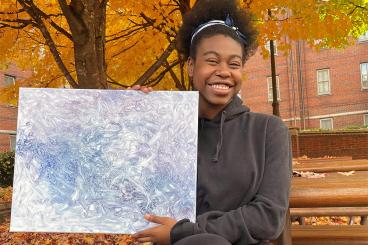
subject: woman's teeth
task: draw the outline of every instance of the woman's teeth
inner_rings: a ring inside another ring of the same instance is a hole
[[[214,84],[210,86],[214,87],[212,88],[221,89],[225,89],[223,90],[229,89],[229,86],[224,84]]]

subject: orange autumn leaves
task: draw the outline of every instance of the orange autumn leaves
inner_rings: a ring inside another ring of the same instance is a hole
[[[141,76],[156,62],[170,43],[175,41],[176,35],[184,14],[192,7],[195,1],[183,0],[174,1],[168,0],[138,1],[124,0],[109,0],[106,10],[106,30],[105,53],[106,72],[110,81],[117,82],[109,84],[113,88],[123,88],[116,83],[126,86],[133,84]],[[268,52],[264,49],[264,45],[269,39],[278,40],[278,49],[287,51],[291,40],[305,40],[310,44],[319,47],[344,47],[352,41],[351,36],[357,37],[367,29],[368,17],[367,0],[332,0],[328,1],[316,0],[239,0],[243,8],[251,11],[254,15],[254,22],[259,32],[259,44],[266,57]],[[0,52],[4,55],[0,56],[1,69],[6,69],[6,63],[15,62],[21,69],[28,69],[33,71],[32,77],[18,81],[15,86],[1,91],[0,100],[16,103],[15,95],[18,86],[47,87],[61,87],[69,85],[56,63],[47,43],[31,17],[23,11],[18,1],[1,1],[0,10]],[[48,16],[42,16],[44,23],[56,45],[59,54],[72,77],[76,78],[76,73],[73,44],[69,38],[61,32],[57,25],[70,33],[70,29],[57,0],[45,1],[38,0],[33,3]],[[177,64],[172,69],[173,73],[166,72],[162,80],[154,84],[156,90],[178,89],[174,81],[174,76],[188,88],[188,79],[185,75],[185,68]],[[174,50],[150,78],[158,77],[168,67],[172,64],[176,64],[179,57]],[[271,9],[271,16],[268,15],[268,9]]]
[[[89,244],[110,245],[114,244],[119,245],[138,245],[131,236],[125,235],[97,234],[78,234],[56,233],[28,233],[18,232],[14,233],[9,231],[10,221],[7,214],[4,221],[0,223],[0,244],[4,245],[23,244],[35,244],[50,245],[63,244],[61,245],[70,244]],[[12,192],[12,187],[8,187],[4,188],[0,187],[0,204],[5,202],[6,203],[11,202]],[[0,219],[1,222],[1,216]]]

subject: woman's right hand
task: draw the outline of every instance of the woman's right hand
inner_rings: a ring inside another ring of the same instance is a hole
[[[133,87],[129,87],[126,89],[131,90],[136,90],[141,91],[145,93],[148,93],[153,91],[152,87],[148,87],[139,85],[134,85]]]

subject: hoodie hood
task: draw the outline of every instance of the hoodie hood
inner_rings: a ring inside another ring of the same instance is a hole
[[[243,105],[243,101],[237,96],[234,96],[230,103],[219,113],[212,119],[200,118],[201,119],[212,124],[212,123],[216,124],[221,122],[222,117],[225,117],[225,121],[231,120],[232,119],[236,117],[240,114],[242,114],[246,112],[249,112],[250,110],[247,106]]]
[[[219,155],[222,148],[223,136],[223,131],[224,123],[237,117],[242,114],[250,111],[249,107],[244,106],[242,101],[238,96],[234,96],[232,100],[214,119],[210,120],[204,118],[200,118],[200,124],[203,128],[203,125],[207,123],[210,124],[220,124],[219,129],[219,136],[216,148],[216,151],[212,159],[213,162],[218,162]]]

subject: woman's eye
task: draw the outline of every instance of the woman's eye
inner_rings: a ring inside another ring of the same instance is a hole
[[[230,66],[235,68],[239,68],[240,66],[240,64],[238,63],[230,63]]]
[[[217,60],[208,60],[206,61],[210,64],[217,64],[218,63]]]

